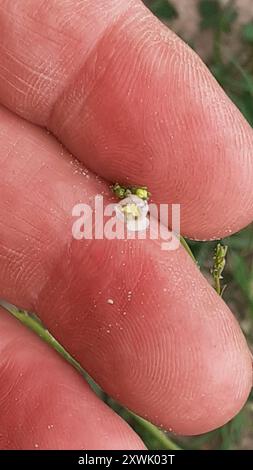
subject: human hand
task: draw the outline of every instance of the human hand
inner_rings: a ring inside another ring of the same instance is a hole
[[[0,191],[1,236],[0,241],[0,275],[1,297],[24,309],[35,312],[55,336],[109,394],[127,407],[157,424],[181,434],[198,434],[218,427],[233,417],[243,405],[249,393],[252,381],[251,358],[243,335],[228,308],[208,284],[183,248],[170,252],[161,251],[159,240],[111,240],[77,241],[72,238],[72,207],[79,202],[92,203],[95,194],[103,194],[106,201],[112,198],[106,180],[148,185],[155,202],[176,202],[181,204],[182,233],[195,238],[206,239],[228,235],[249,223],[253,217],[253,143],[252,130],[235,107],[225,95],[196,55],[173,34],[158,22],[139,1],[107,0],[70,1],[0,0],[1,37],[0,50],[0,121],[0,155],[2,171]],[[34,336],[1,310],[0,319],[0,448],[70,448],[143,448],[141,441],[119,417],[97,398],[74,370]],[[79,167],[72,154],[89,168],[89,172]],[[58,140],[42,128],[48,128]]]

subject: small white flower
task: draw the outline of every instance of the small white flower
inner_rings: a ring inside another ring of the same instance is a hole
[[[149,221],[147,215],[149,211],[149,207],[147,201],[144,200],[135,195],[131,195],[126,198],[122,200],[115,206],[116,216],[121,220],[125,222],[129,231],[142,231],[146,229],[149,225]]]

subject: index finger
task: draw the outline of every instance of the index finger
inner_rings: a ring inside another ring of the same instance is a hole
[[[156,202],[172,202],[181,204],[182,233],[194,238],[219,238],[230,234],[248,224],[253,219],[253,139],[252,130],[240,113],[220,88],[196,54],[164,26],[137,0],[128,0],[44,2],[40,4],[35,0],[1,1],[1,20],[0,73],[3,80],[0,92],[0,101],[12,110],[32,121],[48,128],[81,160],[91,169],[107,179],[148,185]]]

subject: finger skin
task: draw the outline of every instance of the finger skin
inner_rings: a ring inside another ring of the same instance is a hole
[[[81,376],[55,352],[1,308],[0,313],[0,374],[1,378],[0,387],[0,450],[28,449],[32,450],[59,449],[145,449],[144,445],[136,434],[130,429],[128,425],[102,402],[96,396]]]
[[[51,136],[2,109],[0,115],[2,137],[0,141],[0,159],[2,171],[2,182],[0,189],[1,234],[0,243],[0,296],[19,306],[37,313],[56,337],[110,395],[142,416],[182,434],[199,434],[222,425],[236,414],[245,402],[251,387],[251,361],[245,340],[234,318],[228,308],[202,276],[183,248],[171,252],[161,251],[160,240],[73,240],[71,229],[73,223],[72,208],[78,201],[93,203],[95,194],[103,194],[106,201],[111,199],[106,184],[76,165],[73,160]]]
[[[181,233],[197,239],[219,238],[229,235],[250,223],[253,218],[253,137],[252,130],[240,113],[224,93],[195,53],[164,26],[138,1],[115,0],[43,2],[38,6],[37,0],[2,0],[0,6],[1,20],[0,75],[2,79],[0,99],[9,108],[30,120],[51,129],[66,146],[91,169],[108,180],[148,185],[155,202],[181,203]]]

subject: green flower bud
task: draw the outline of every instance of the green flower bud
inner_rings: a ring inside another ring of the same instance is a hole
[[[147,200],[149,196],[149,193],[146,188],[136,188],[135,193],[135,195],[144,200]]]

